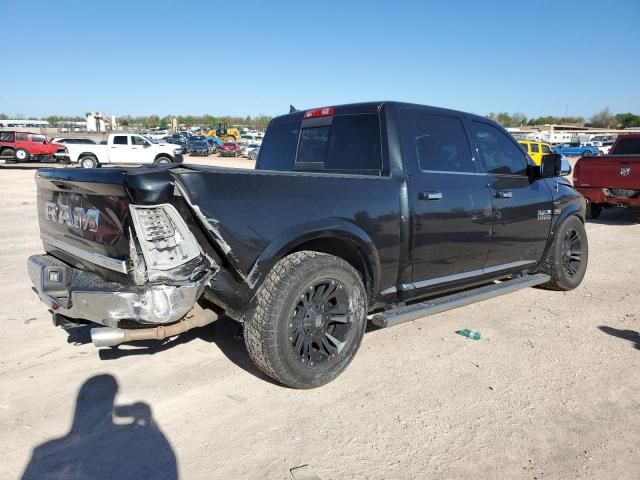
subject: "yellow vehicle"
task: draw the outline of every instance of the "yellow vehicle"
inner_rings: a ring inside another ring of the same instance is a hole
[[[542,157],[553,152],[550,145],[546,143],[542,142],[522,140],[518,140],[518,142],[534,161],[537,165],[541,165]]]
[[[229,127],[227,123],[219,123],[216,129],[216,136],[226,142],[235,142],[241,138],[240,132],[237,128],[233,128]]]
[[[203,136],[218,138],[225,142],[234,142],[240,139],[241,135],[239,129],[227,126],[229,124],[219,123],[216,128],[212,128],[208,130],[203,130],[202,133]]]

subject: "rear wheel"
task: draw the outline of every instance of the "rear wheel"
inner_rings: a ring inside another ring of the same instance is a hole
[[[15,153],[14,149],[10,148],[5,148],[0,151],[0,156],[5,157],[9,157],[12,159],[16,158],[15,157]]]
[[[359,274],[349,263],[335,256],[309,251],[300,251],[283,258],[269,273],[258,293],[256,307],[244,327],[245,342],[250,356],[259,369],[279,382],[294,388],[311,388],[321,386],[336,378],[352,360],[362,341],[366,324],[367,301],[365,289]]]
[[[570,216],[557,229],[543,266],[543,271],[551,276],[550,281],[541,287],[555,290],[571,290],[577,287],[582,281],[586,272],[588,261],[588,241],[584,225],[578,217]]]
[[[86,155],[86,156],[81,157],[79,161],[81,167],[84,168],[96,168],[98,165],[97,158],[94,156],[90,155]]]
[[[30,156],[29,152],[25,149],[20,148],[15,151],[15,159],[21,162],[25,162],[29,160]]]
[[[587,205],[586,214],[586,218],[589,219],[597,219],[601,213],[603,209],[603,207],[601,204],[589,202]]]

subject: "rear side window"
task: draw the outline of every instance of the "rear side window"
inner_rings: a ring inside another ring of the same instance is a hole
[[[379,118],[377,114],[354,114],[348,115],[334,116],[329,125],[301,128],[301,122],[299,121],[270,125],[261,148],[256,168],[260,169],[283,170],[336,171],[348,173],[379,174],[382,167]]]
[[[13,140],[13,132],[0,132],[0,141],[8,142],[12,142]]]
[[[467,137],[461,120],[454,117],[435,115],[419,114],[416,119],[415,142],[416,153],[421,170],[434,171],[474,172],[475,169]]]
[[[259,155],[256,166],[257,169],[266,170],[294,170],[294,165],[300,127],[300,121],[269,125]]]
[[[619,155],[640,155],[640,138],[635,137],[627,138],[619,138],[618,144],[617,144],[613,153]]]
[[[122,145],[128,145],[127,136],[114,136],[113,143],[113,144]]]
[[[361,171],[361,173],[379,173],[382,167],[380,147],[380,133],[378,116],[374,114],[356,114],[354,115],[334,116],[331,126],[321,126],[301,129],[300,138],[296,163],[296,169],[307,169],[307,165],[313,170]]]
[[[28,136],[27,134],[17,133],[15,136],[16,141],[28,141]]]
[[[539,145],[535,143],[533,143],[529,146],[531,146],[531,153],[539,153]]]
[[[473,121],[472,123],[476,142],[487,172],[495,174],[504,174],[525,175],[527,164],[526,157],[524,153],[511,138],[499,129],[489,124],[483,122]]]

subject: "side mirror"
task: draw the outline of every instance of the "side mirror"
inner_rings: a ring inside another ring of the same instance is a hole
[[[562,171],[562,155],[558,154],[548,154],[543,156],[540,167],[540,178],[551,178],[560,176]]]
[[[562,155],[561,164],[561,169],[560,176],[567,176],[571,174],[572,172],[572,167],[569,161],[563,156]]]

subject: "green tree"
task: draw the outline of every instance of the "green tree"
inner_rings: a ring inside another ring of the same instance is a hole
[[[618,126],[622,128],[636,127],[640,127],[640,115],[636,115],[631,113],[623,113],[615,115],[615,118]]]

